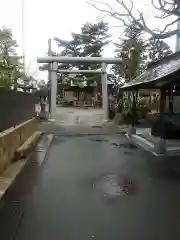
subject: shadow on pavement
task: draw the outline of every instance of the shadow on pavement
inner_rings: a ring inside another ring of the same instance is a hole
[[[16,178],[11,187],[10,187],[2,198],[0,202],[0,233],[1,239],[6,240],[10,240],[15,238],[15,235],[24,214],[24,210],[26,207],[27,202],[29,198],[34,190],[36,183],[39,171],[39,166],[36,160],[37,159],[36,155],[36,151],[32,152],[28,158],[28,162],[20,173]]]

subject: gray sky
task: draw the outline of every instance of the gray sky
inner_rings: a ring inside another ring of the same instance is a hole
[[[47,80],[47,73],[38,71],[38,65],[36,61],[37,56],[44,56],[47,51],[47,44],[48,38],[52,38],[55,36],[64,39],[70,39],[72,32],[78,32],[81,26],[86,22],[94,22],[101,14],[90,6],[86,4],[86,0],[50,0],[52,1],[44,0],[24,0],[25,7],[24,20],[25,32],[24,30],[25,42],[26,68],[28,73],[40,80]],[[20,54],[22,51],[22,6],[21,4],[22,0],[7,0],[5,1],[1,0],[0,26],[10,27],[13,31],[14,38],[18,41]],[[162,26],[162,22],[153,19],[151,4],[149,4],[150,0],[134,0],[138,9],[143,11],[149,23],[153,28]],[[110,31],[115,41],[122,31],[120,28],[111,27]],[[114,48],[112,44],[104,50],[104,55],[113,57],[115,55],[113,51]],[[110,26],[117,26],[118,22],[110,18],[103,19],[109,22]],[[167,41],[172,47],[174,50],[175,41],[173,37]],[[115,0],[104,0],[114,5]],[[117,9],[117,5],[113,6]]]

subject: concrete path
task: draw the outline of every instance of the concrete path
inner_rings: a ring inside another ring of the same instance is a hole
[[[178,171],[179,161],[175,159],[168,160],[164,159],[157,159],[129,144],[123,135],[82,135],[62,136],[55,134],[51,146],[45,160],[41,166],[38,161],[39,157],[34,151],[29,159],[29,163],[20,175],[14,185],[7,194],[1,203],[0,210],[0,230],[1,238],[7,240],[13,239],[20,240],[59,240],[57,239],[80,240],[96,239],[101,240],[137,240],[141,239],[146,240],[159,240],[180,239],[180,230],[179,226],[180,218],[180,174],[176,171],[172,170],[172,166],[176,165]]]
[[[56,112],[56,121],[60,122],[61,124],[68,125],[93,125],[99,123],[101,123],[104,118],[103,109],[96,109],[90,108],[86,109],[76,108],[70,108],[57,107]]]
[[[57,105],[56,110],[56,115],[55,117],[56,121],[57,121],[63,125],[86,125],[91,125],[99,123],[104,119],[104,116],[103,109],[88,108],[86,109],[71,107],[58,107]],[[40,111],[40,107],[37,103],[36,105],[36,112],[38,112]],[[48,111],[48,106],[46,106],[46,111]]]
[[[156,158],[130,144],[124,136],[125,126],[121,129],[111,123],[100,123],[100,120],[96,121],[91,112],[79,110],[75,113],[85,119],[79,123],[71,122],[69,116],[73,114],[69,108],[63,116],[68,116],[65,122],[61,121],[61,108],[56,120],[42,123],[41,130],[46,134],[53,133],[53,141],[43,162],[42,152],[37,149],[30,155],[26,165],[12,186],[0,202],[0,235],[2,240],[60,240],[88,240],[92,239],[103,240],[173,240],[180,239],[180,230],[179,226],[180,218],[180,162],[178,158]]]
[[[42,122],[40,129],[42,132],[47,133],[59,134],[63,135],[86,134],[112,134],[121,133],[127,131],[127,125],[119,127],[112,122],[104,122],[103,119],[104,121],[103,109],[98,109],[90,108],[86,109],[74,108],[68,107],[70,108],[57,107],[56,112],[56,118],[54,119],[49,119],[49,121]]]

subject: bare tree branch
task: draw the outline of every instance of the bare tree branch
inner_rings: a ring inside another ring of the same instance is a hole
[[[128,26],[128,24],[125,19],[121,18],[123,17],[127,17],[128,19],[128,15],[126,14],[121,14],[117,12],[113,12],[113,10],[110,6],[110,10],[106,9],[102,9],[95,4],[96,3],[106,5],[109,7],[109,4],[102,3],[101,1],[89,0],[91,1],[87,1],[87,3],[95,8],[96,10],[106,13],[106,16],[110,16],[116,19],[121,21],[123,24],[123,26]]]
[[[175,0],[173,4],[173,1],[169,2],[164,0],[158,0],[158,5],[155,4],[154,0],[151,0],[151,2],[153,6],[156,10],[158,10],[162,12],[168,16],[174,15],[175,16],[180,17],[180,6],[175,3]]]
[[[166,19],[170,16],[164,13],[160,15],[157,15],[156,13],[155,18],[162,19]],[[154,12],[153,11],[153,13],[154,13]]]
[[[130,4],[125,4],[123,0],[116,0],[117,3],[123,7],[124,11],[123,13],[115,11],[113,9],[109,4],[101,1],[95,0],[88,0],[88,4],[92,6],[99,11],[103,12],[112,17],[122,22],[123,26],[129,26],[132,22],[136,23],[138,29],[142,31],[146,32],[153,36],[155,38],[160,39],[164,39],[172,36],[180,32],[178,31],[180,30],[169,30],[168,32],[168,28],[173,25],[177,22],[180,21],[180,3],[175,2],[179,0],[158,0],[158,4],[155,4],[154,0],[151,0],[153,5],[155,9],[161,11],[163,15],[159,16],[155,16],[161,19],[164,19],[170,16],[174,16],[177,18],[176,19],[167,24],[162,31],[158,30],[153,30],[148,27],[144,18],[144,14],[138,11],[138,17],[133,14],[134,5],[133,4],[132,0],[129,0]]]
[[[110,16],[108,14],[104,14],[103,16],[96,17],[96,21],[97,19],[98,21],[103,19],[108,16]]]
[[[101,1],[93,0],[91,1],[95,3],[93,4],[99,4],[104,5],[104,6],[109,8],[111,12],[113,11],[112,7],[107,3]]]
[[[180,21],[180,16],[179,18],[173,21],[166,25],[163,31],[161,32],[165,32],[167,29],[169,27],[173,25],[177,22]]]
[[[128,17],[128,15],[126,14],[121,14],[117,12],[112,11],[114,10],[109,6],[109,4],[104,3],[100,1],[90,0],[86,2],[88,3],[88,4],[92,6],[99,11],[106,13],[110,16],[111,16],[119,20],[123,20],[119,17]],[[106,5],[111,9],[104,9],[97,6],[96,4],[101,4]]]

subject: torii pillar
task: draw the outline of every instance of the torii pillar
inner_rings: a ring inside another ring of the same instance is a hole
[[[57,62],[53,62],[52,64],[51,62],[51,74],[50,72],[51,76],[51,102],[50,115],[52,119],[54,119],[56,115],[56,104],[57,88],[57,74],[56,72],[58,68],[58,66]]]

